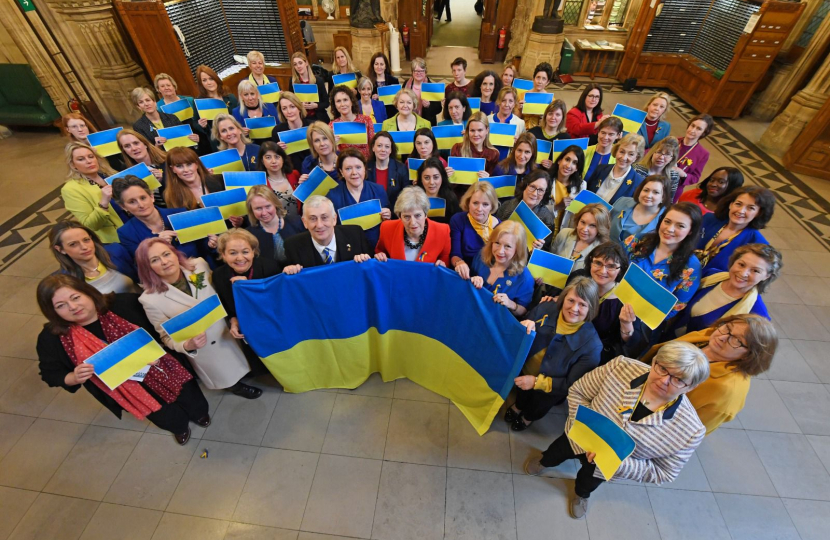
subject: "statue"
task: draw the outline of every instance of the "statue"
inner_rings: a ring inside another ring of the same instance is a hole
[[[544,11],[544,15],[535,18],[532,28],[533,32],[545,34],[558,34],[563,32],[563,21],[558,15],[562,0],[546,0]]]
[[[357,28],[374,28],[376,24],[384,22],[380,14],[381,12],[379,0],[351,0],[350,5],[350,26]]]

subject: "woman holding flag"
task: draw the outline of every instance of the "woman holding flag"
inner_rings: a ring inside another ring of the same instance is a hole
[[[177,84],[173,77],[165,73],[159,73],[154,78],[154,87],[160,97],[156,104],[160,108],[165,105],[171,104],[181,100],[185,100],[192,110],[194,116],[197,114],[194,100],[191,96],[177,95]]]
[[[585,256],[592,251],[595,247],[609,239],[610,221],[607,209],[602,204],[594,203],[586,205],[575,214],[573,221],[577,224],[575,228],[562,228],[553,239],[549,249],[550,252],[574,261],[572,271],[577,271],[583,268],[585,263]]]
[[[506,158],[499,163],[494,170],[493,176],[514,175],[517,177],[517,185],[528,174],[536,169],[537,153],[536,139],[532,134],[525,132],[518,136],[513,147],[509,152]]]
[[[329,125],[334,131],[334,123],[347,122],[351,123],[357,122],[365,125],[366,133],[365,137],[366,143],[339,143],[340,136],[335,135],[335,140],[338,144],[337,148],[339,152],[347,148],[352,148],[361,152],[367,160],[370,158],[369,143],[374,137],[374,126],[371,118],[361,113],[360,106],[355,92],[346,86],[343,85],[334,87],[331,92],[330,101],[333,105],[332,110],[333,119]]]
[[[131,167],[140,163],[144,163],[161,185],[152,192],[156,206],[165,207],[163,193],[166,182],[164,166],[167,154],[160,148],[151,144],[143,135],[131,129],[121,129],[115,138],[126,166]]]
[[[621,197],[631,197],[644,178],[631,166],[642,157],[644,150],[643,138],[638,135],[629,133],[612,146],[612,153],[615,158],[615,164],[598,165],[590,176],[586,178],[587,188],[612,205]]]
[[[212,134],[213,139],[219,141],[219,150],[224,150],[232,148],[237,152],[242,163],[246,171],[257,171],[257,157],[260,150],[260,146],[252,143],[250,139],[244,134],[244,130],[240,124],[233,116],[226,114],[219,114],[214,118]]]
[[[359,78],[357,85],[357,89],[359,97],[358,109],[364,115],[369,117],[373,123],[381,123],[387,119],[386,107],[382,102],[373,98],[374,87],[371,80],[368,77],[364,76]]]
[[[546,93],[546,88],[553,78],[553,67],[548,62],[543,62],[534,67],[533,82],[533,87],[531,91],[535,93]],[[517,99],[517,115],[522,118],[527,129],[530,129],[541,124],[543,115],[535,114],[524,114],[522,110],[525,102],[525,99]]]
[[[550,142],[557,140],[567,139],[571,138],[567,131],[564,120],[567,110],[565,102],[560,99],[554,99],[546,108],[542,116],[544,120],[532,128],[527,131],[532,134],[539,140]],[[548,170],[552,165],[551,159],[545,159],[539,164]]]
[[[294,197],[293,192],[299,184],[299,171],[294,169],[291,161],[283,149],[272,141],[266,141],[261,145],[258,160],[258,170],[266,173],[266,179],[267,185],[278,200],[280,206],[288,215],[299,217],[299,201]]]
[[[138,110],[143,114],[133,125],[133,129],[157,146],[163,146],[167,139],[158,135],[159,129],[181,125],[183,123],[175,116],[158,110],[154,95],[150,89],[142,87],[134,89],[131,93],[131,99]],[[192,134],[188,138],[193,141],[198,143],[199,139],[198,135]]]
[[[99,402],[118,418],[126,411],[139,420],[146,419],[158,427],[173,434],[177,443],[184,446],[190,438],[189,421],[205,428],[210,425],[208,403],[192,375],[172,354],[166,354],[154,362],[142,381],[128,380],[112,390],[95,374],[93,365],[85,362],[92,355],[135,330],[143,329],[155,338],[156,334],[133,294],[117,294],[103,295],[89,284],[73,276],[60,274],[47,277],[40,282],[37,289],[37,300],[41,311],[48,321],[38,337],[37,349],[41,379],[51,387],[60,387],[73,394],[82,386]]]
[[[238,85],[238,90],[239,106],[232,110],[233,117],[243,126],[245,125],[245,119],[252,118],[273,117],[276,119],[278,115],[276,108],[273,104],[263,102],[262,97],[258,89],[257,85],[244,78]],[[250,130],[244,126],[241,131],[247,136]]]
[[[345,47],[338,46],[334,48],[332,67],[326,79],[326,83],[330,93],[337,85],[332,78],[336,75],[354,74],[356,79],[362,78],[360,71],[355,68],[351,57]]]
[[[316,77],[306,56],[302,51],[297,51],[291,56],[292,76],[289,86],[289,91],[296,94],[295,88],[295,84],[311,84],[317,87],[318,102],[303,102],[302,105],[308,116],[314,117],[318,120],[325,123],[329,123],[329,117],[327,111],[329,104],[328,93],[326,89],[326,81],[322,78]]]
[[[441,223],[450,223],[451,218],[460,211],[458,199],[449,183],[447,172],[439,158],[429,157],[422,163],[417,172],[417,179],[414,186],[423,189],[429,198],[436,198],[443,199],[445,207],[443,215],[431,217],[432,220]]]
[[[295,206],[295,214],[290,214],[284,208],[282,202],[274,191],[267,186],[251,186],[248,194],[246,204],[250,226],[246,229],[259,241],[260,257],[276,260],[281,266],[287,262],[284,245],[286,238],[305,231],[301,218],[297,215]]]
[[[280,146],[283,150],[288,151],[288,145],[284,142],[280,140],[279,134],[286,131],[303,128],[310,125],[316,120],[315,117],[307,116],[302,104],[296,96],[296,95],[290,92],[281,92],[277,107],[279,121],[272,131],[271,140]],[[310,155],[310,150],[306,149],[289,154],[295,170],[301,171],[305,159]]]
[[[315,121],[307,128],[307,141],[310,149],[310,153],[303,161],[300,171],[299,183],[301,184],[307,179],[309,174],[314,168],[319,166],[323,171],[336,181],[340,180],[339,173],[337,167],[337,156],[335,138],[333,131],[327,124],[319,121]]]
[[[470,266],[475,258],[490,238],[495,228],[501,222],[494,215],[498,209],[499,203],[495,190],[491,184],[485,181],[479,181],[470,185],[461,199],[460,204],[461,211],[453,215],[450,220],[452,246],[451,257],[451,265],[463,279],[470,279]]]
[[[79,142],[88,145],[88,137],[90,133],[95,133],[98,131],[92,122],[79,112],[71,112],[61,117],[60,126],[63,134],[73,141]],[[105,158],[109,165],[114,171],[122,171],[125,167],[122,156],[115,154]]]
[[[547,206],[550,200],[551,192],[551,183],[549,175],[541,169],[536,169],[517,180],[513,198],[500,206],[495,216],[502,221],[509,219],[520,203],[524,202],[549,229],[553,230],[555,219]],[[541,244],[535,247],[542,247],[541,240],[537,240]]]
[[[167,208],[183,208],[187,210],[202,208],[201,196],[207,194],[226,190],[221,176],[210,174],[192,149],[179,147],[168,152],[166,167],[168,172],[167,185],[164,193],[164,197]],[[240,226],[243,219],[235,215],[228,219],[235,226]]]
[[[576,145],[571,145],[564,150],[554,161],[551,168],[551,175],[553,180],[552,201],[553,212],[556,218],[556,226],[553,231],[556,235],[561,227],[568,226],[570,219],[565,222],[566,210],[573,200],[587,185],[582,176],[582,171],[584,170],[585,156],[582,148]]]
[[[511,87],[504,87],[499,93],[497,98],[498,110],[486,118],[491,123],[498,123],[509,124],[517,126],[515,134],[516,139],[520,135],[525,132],[525,121],[520,117],[514,113],[518,95],[517,91]],[[500,147],[500,156],[503,160],[507,154],[506,148]]]
[[[265,74],[265,60],[264,56],[260,51],[252,50],[246,55],[246,59],[251,72],[248,78],[249,82],[257,86],[261,86],[267,84],[276,82],[275,78],[273,79]]]
[[[407,157],[410,158],[425,160],[431,157],[435,157],[439,159],[444,167],[447,168],[447,162],[441,155],[436,138],[430,128],[420,128],[415,133],[412,153]],[[452,169],[448,169],[448,174],[452,175]]]
[[[478,173],[479,178],[483,179],[492,175],[499,160],[499,152],[489,141],[489,135],[490,123],[486,116],[480,111],[471,115],[464,131],[462,142],[454,144],[450,152],[450,156],[455,157],[462,157],[485,158],[485,170]]]
[[[595,142],[600,120],[603,120],[602,100],[603,94],[601,86],[595,83],[589,83],[583,91],[576,106],[571,109],[567,114],[566,119],[567,131],[573,138],[592,137]]]
[[[196,81],[199,92],[199,98],[208,98],[219,99],[223,101],[229,111],[239,107],[239,102],[237,98],[224,84],[224,83],[215,70],[205,65],[199,65],[196,70]],[[208,120],[199,118],[198,123],[202,128],[209,129]]]
[[[379,240],[375,250],[375,258],[384,262],[388,259],[394,259],[430,263],[446,267],[449,262],[451,243],[449,226],[432,220],[427,217],[430,209],[429,198],[421,189],[413,186],[405,187],[397,199],[394,210],[399,219],[381,222]]]
[[[388,86],[392,86],[400,84],[398,78],[392,75],[389,61],[386,55],[382,52],[377,52],[370,59],[367,75],[372,84],[372,93],[371,98],[378,101],[378,88]],[[384,105],[386,114],[384,118],[389,118],[394,112],[394,107],[391,105]]]
[[[480,98],[480,110],[488,116],[495,113],[498,109],[498,105],[495,98],[498,96],[503,86],[502,82],[498,75],[492,70],[486,70],[479,73],[473,80],[472,91],[471,97],[475,97]]]

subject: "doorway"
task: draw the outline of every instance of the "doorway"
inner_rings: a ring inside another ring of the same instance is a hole
[[[452,22],[446,22],[446,11],[442,14],[441,21],[434,21],[431,47],[468,47],[477,48],[479,44],[479,39],[481,24],[481,18],[475,11],[474,6],[477,0],[449,0],[452,17]]]

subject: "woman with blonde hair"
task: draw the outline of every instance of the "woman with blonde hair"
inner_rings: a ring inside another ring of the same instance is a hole
[[[139,87],[132,90],[130,95],[133,103],[138,110],[142,112],[142,116],[133,124],[133,129],[157,146],[161,146],[166,142],[166,138],[162,137],[157,133],[159,129],[181,125],[182,123],[176,116],[158,110],[158,108],[154,94],[149,88],[143,87]],[[194,133],[188,137],[193,141],[198,143],[199,139],[198,135]]]
[[[297,215],[288,215],[277,195],[268,186],[258,185],[251,188],[248,193],[246,205],[250,226],[245,229],[256,237],[259,243],[261,257],[274,260],[282,265],[286,262],[284,243],[286,238],[305,231],[301,218]]]
[[[315,77],[312,67],[306,56],[303,52],[298,51],[291,55],[292,76],[289,86],[289,91],[296,94],[294,84],[313,84],[317,86],[318,102],[305,102],[302,104],[307,115],[315,117],[317,120],[328,123],[330,119],[327,110],[329,106],[329,99],[324,78]]]
[[[588,190],[595,193],[601,198],[612,205],[621,197],[631,197],[644,178],[631,166],[642,157],[644,150],[643,138],[630,132],[612,146],[612,153],[616,162],[597,166],[586,180]]]
[[[309,174],[314,168],[319,166],[323,171],[335,180],[341,179],[336,164],[338,155],[336,149],[335,137],[331,128],[325,123],[319,121],[315,121],[308,127],[307,134],[307,139],[310,151],[310,155],[305,158],[300,169],[301,175],[298,183],[302,183],[307,179]]]
[[[393,102],[394,106],[397,111],[395,115],[385,120],[382,125],[382,131],[392,132],[397,131],[414,131],[424,128],[431,128],[430,122],[417,114],[417,104],[419,99],[415,92],[408,88],[402,88],[395,96]]]
[[[60,192],[66,209],[81,223],[97,233],[104,243],[118,242],[116,230],[130,217],[112,200],[112,187],[104,180],[115,173],[104,159],[98,155],[92,147],[80,142],[70,142],[65,149],[65,157],[68,170],[67,179]]]
[[[183,121],[191,126],[191,130],[199,136],[199,148],[198,152],[201,154],[209,153],[211,150],[209,138],[209,131],[206,131],[199,123],[199,114],[196,108],[194,98],[186,95],[180,95],[177,93],[178,87],[174,78],[166,73],[159,73],[153,79],[154,87],[160,99],[156,102],[157,108],[163,112],[162,107],[175,103],[181,100],[185,100],[192,110],[192,115],[190,119]]]
[[[645,120],[639,128],[638,133],[645,140],[645,148],[649,149],[658,142],[668,137],[671,127],[670,123],[664,119],[665,114],[669,112],[671,105],[671,98],[666,92],[659,92],[651,97],[647,103],[645,109],[647,113]]]
[[[250,131],[245,125],[246,118],[253,118],[272,117],[277,118],[278,114],[276,107],[272,104],[263,102],[262,97],[258,89],[257,85],[244,78],[238,85],[238,90],[239,106],[232,111],[234,118],[241,124],[244,135],[248,136]]]
[[[518,98],[518,94],[517,90],[511,87],[503,87],[496,98],[498,108],[495,112],[487,117],[489,123],[503,123],[517,126],[515,134],[516,139],[520,135],[525,132],[525,121],[514,112]],[[509,148],[505,147],[499,147],[500,159],[506,159]]]
[[[465,279],[469,278],[470,266],[474,258],[489,240],[492,233],[500,221],[494,216],[500,205],[494,188],[490,183],[483,181],[478,181],[470,185],[459,202],[461,212],[456,213],[450,220],[452,246],[450,262],[453,268]]]
[[[276,78],[272,78],[265,74],[265,60],[264,55],[260,52],[252,49],[246,56],[247,62],[251,73],[248,78],[249,82],[257,86],[261,86],[267,84],[277,82]]]
[[[442,106],[441,101],[430,101],[426,100],[421,97],[421,87],[423,83],[430,83],[432,82],[427,75],[427,66],[426,62],[423,58],[417,57],[411,60],[412,77],[404,83],[403,88],[411,90],[415,93],[416,97],[414,104],[415,107],[414,112],[421,116],[433,126],[437,125],[437,116],[441,111]]]
[[[475,257],[469,270],[469,278],[474,287],[478,289],[484,288],[493,293],[493,301],[506,307],[514,316],[519,317],[525,314],[533,296],[534,279],[527,267],[528,255],[527,239],[524,227],[519,223],[512,221],[505,221],[496,226],[486,243]],[[468,279],[462,269],[456,268],[457,273],[464,279]]]
[[[140,163],[145,164],[162,186],[153,190],[155,206],[165,207],[163,193],[166,182],[164,165],[166,160],[167,153],[159,147],[153,145],[141,134],[131,129],[122,129],[115,137],[125,163],[128,168]]]
[[[357,82],[358,106],[359,112],[370,118],[374,124],[381,123],[387,119],[386,108],[382,102],[372,97],[374,90],[372,82],[368,77],[362,75]]]
[[[326,83],[330,93],[336,85],[333,81],[333,75],[354,74],[357,80],[362,77],[360,71],[356,69],[349,53],[344,46],[336,46],[333,52],[333,60],[331,70],[327,76]]]
[[[486,116],[480,111],[472,114],[468,120],[461,143],[454,144],[450,152],[450,156],[461,157],[485,158],[485,171],[479,171],[479,178],[486,178],[493,174],[498,163],[499,159],[499,152],[489,141],[489,122]]]
[[[239,122],[231,115],[222,113],[216,116],[213,123],[212,136],[213,139],[219,141],[219,150],[224,150],[232,148],[236,150],[241,160],[246,171],[257,171],[257,157],[260,150],[260,146],[252,143],[250,139],[244,134],[243,129]]]
[[[280,140],[280,133],[295,129],[299,129],[310,125],[317,120],[315,116],[307,116],[304,106],[293,92],[281,92],[280,97],[276,105],[278,116],[278,122],[272,131],[271,140],[281,147],[284,151],[288,148],[287,144]],[[302,168],[303,162],[310,154],[310,150],[302,150],[290,154],[291,161],[295,170],[300,171]]]
[[[633,165],[633,169],[644,178],[653,175],[661,175],[667,178],[670,190],[669,196],[673,201],[680,181],[680,177],[675,169],[679,154],[679,143],[677,139],[673,137],[668,136],[655,143],[654,143],[642,159]]]

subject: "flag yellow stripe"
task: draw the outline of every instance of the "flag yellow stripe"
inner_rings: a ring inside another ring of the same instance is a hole
[[[250,129],[248,136],[253,139],[268,139],[272,136],[273,127],[264,127],[260,128]]]
[[[211,234],[220,234],[227,231],[227,227],[224,221],[215,221],[195,226],[177,230],[177,237],[180,243],[185,243],[204,238]]]
[[[462,171],[456,170],[450,179],[450,183],[459,184],[469,185],[474,183],[479,180],[478,172],[472,171]]]
[[[623,123],[623,131],[630,133],[636,133],[640,130],[641,123],[628,119],[617,116]]]
[[[411,154],[414,148],[414,142],[402,142],[400,143],[396,143],[396,147],[400,155],[406,155]]]
[[[614,450],[601,438],[587,426],[580,422],[574,422],[572,427],[567,436],[583,449],[587,451],[596,453],[595,462],[607,481],[611,479],[620,466],[621,461]]]
[[[339,136],[340,140],[340,144],[368,144],[368,138],[367,133],[356,133],[352,134],[343,134]]]
[[[536,238],[531,231],[524,222],[519,215],[519,214],[514,212],[509,218],[509,220],[514,221],[522,225],[525,230],[527,239],[527,243],[529,246],[535,242]]]
[[[156,341],[151,341],[127,356],[119,362],[103,373],[97,375],[107,386],[113,389],[127,380],[145,366],[156,360],[166,353]]]
[[[173,114],[181,121],[184,122],[193,118],[193,109],[190,107],[188,107],[179,111]]]
[[[436,101],[440,101],[444,99],[444,94],[440,92],[421,92],[421,98],[425,100],[433,102]]]
[[[302,102],[315,103],[319,103],[319,93],[299,93],[295,96]]]
[[[183,147],[187,147],[196,146],[197,143],[191,140],[186,136],[184,137],[180,137],[169,139],[164,143],[164,147],[166,151],[168,151],[174,148]]]
[[[161,185],[154,175],[150,174],[149,176],[142,178],[148,186],[150,190],[154,190],[160,187],[161,187]]]
[[[380,95],[379,97],[379,101],[380,101],[385,105],[392,105],[394,101],[395,95],[396,94],[391,94],[393,95]]]
[[[463,142],[463,136],[457,137],[436,138],[437,145],[439,150],[451,150],[454,144]]]
[[[203,109],[199,110],[200,118],[205,119],[210,121],[214,120],[217,115],[222,114],[227,114],[228,112],[227,108],[223,109],[209,109],[205,110]]]
[[[410,181],[415,182],[417,179],[417,169],[409,169],[409,177]]]
[[[535,103],[531,103],[525,102],[522,112],[525,114],[539,115],[543,114],[546,108],[547,108],[547,104]]]
[[[213,174],[218,174],[226,172],[245,172],[244,166],[240,159],[229,163],[217,166],[212,169]]]
[[[356,225],[360,226],[364,230],[368,230],[379,225],[381,222],[381,218],[380,214],[374,214],[370,215],[357,217],[341,221],[343,225]]]
[[[219,208],[223,218],[227,219],[233,216],[247,216],[247,208],[245,200],[240,202],[234,203],[229,205],[221,206]],[[248,190],[249,190],[251,186],[245,186],[246,194]]]
[[[428,212],[428,217],[444,217],[446,214],[446,207],[442,207],[440,208],[431,208]]]
[[[531,274],[535,278],[541,278],[545,284],[561,289],[565,287],[567,281],[568,275],[534,264],[528,264],[527,267]]]
[[[646,325],[653,329],[660,325],[668,314],[662,312],[644,299],[635,291],[627,281],[620,282],[615,290],[615,295],[625,303],[630,303],[633,307],[636,314]]]
[[[173,340],[180,343],[197,336],[205,331],[216,322],[222,320],[227,314],[223,306],[220,303],[216,308],[199,320],[187,327],[176,332],[170,336]]]
[[[289,155],[310,149],[307,140],[303,139],[303,140],[292,142],[286,144],[286,153]]]
[[[263,102],[268,103],[274,103],[278,102],[281,94],[281,92],[272,92],[274,93],[265,94],[261,94],[261,96],[263,100]]]
[[[117,142],[115,141],[93,147],[98,154],[102,157],[107,157],[118,154],[121,152]]]
[[[514,143],[514,137],[509,135],[504,135],[491,133],[489,137],[490,143],[496,146],[508,147],[512,147]]]

